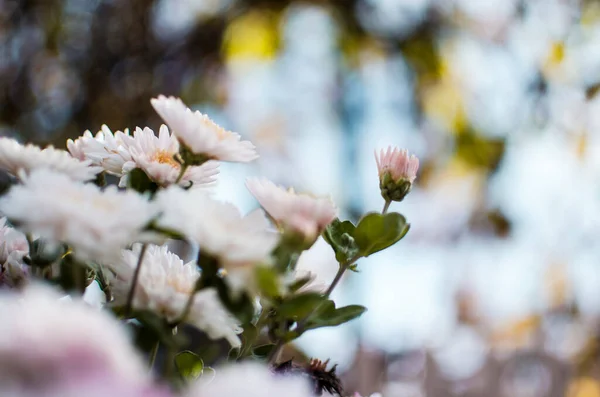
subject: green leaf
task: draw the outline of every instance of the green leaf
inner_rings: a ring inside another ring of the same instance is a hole
[[[243,325],[243,331],[240,336],[242,340],[242,348],[238,352],[237,356],[232,359],[237,359],[240,357],[245,357],[250,351],[251,346],[252,346],[258,337],[260,331],[251,323],[247,323]],[[230,353],[230,360],[232,358]]]
[[[184,351],[176,355],[175,359],[175,363],[178,370],[182,377],[188,380],[195,380],[199,378],[202,374],[204,369],[204,365],[203,361],[199,356],[194,353],[190,351]]]
[[[253,349],[253,355],[258,358],[265,359],[268,357],[275,346],[274,344],[264,344],[266,345],[257,346],[257,347]]]
[[[264,296],[270,298],[274,298],[280,295],[279,287],[279,283],[277,275],[274,270],[274,269],[263,266],[258,266],[255,271],[256,271],[256,276],[257,282],[259,289]]]
[[[304,293],[293,296],[286,299],[276,308],[278,315],[288,319],[298,318],[302,318],[308,315],[322,303],[324,299],[323,295],[310,292],[312,293]]]
[[[409,229],[409,225],[403,215],[392,212],[384,215],[377,213],[371,213],[362,218],[355,231],[354,237],[362,255],[366,257],[389,247],[396,243],[405,236]]]
[[[292,293],[296,292],[307,284],[313,279],[310,275],[308,276],[296,279],[293,283],[288,286],[288,290]]]
[[[138,335],[141,337],[145,337],[145,341],[140,340],[137,342],[145,342],[143,344],[152,346],[155,341],[158,340],[164,345],[175,348],[183,345],[186,343],[185,336],[181,333],[174,334],[172,329],[162,317],[150,311],[137,311],[133,313],[133,315],[143,329],[143,332]]]
[[[355,239],[354,235],[356,228],[350,221],[341,221],[337,218],[329,225],[328,225],[323,234],[323,237],[333,249],[336,255],[336,258],[340,264],[346,262],[360,251]]]
[[[159,186],[149,178],[147,174],[140,168],[136,168],[127,173],[127,183],[128,187],[140,193],[144,193],[149,192],[153,195],[159,188]]]
[[[353,320],[361,316],[367,310],[365,307],[358,305],[351,305],[336,309],[334,303],[331,301],[327,301],[308,321],[306,329],[311,329],[325,327],[336,326]]]

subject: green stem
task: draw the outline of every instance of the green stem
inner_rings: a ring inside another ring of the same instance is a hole
[[[174,362],[176,353],[172,346],[168,346],[164,356],[165,358],[163,369],[163,373],[164,379],[169,379],[172,377],[175,363]],[[173,335],[177,334],[177,326],[172,328]]]
[[[290,260],[290,267],[291,271],[295,271],[297,263],[299,259],[300,254],[296,252],[297,253],[292,254]]]
[[[158,340],[150,352],[149,363],[149,369],[151,370],[153,369],[160,343]]]
[[[388,199],[386,199],[382,212],[382,214],[386,214],[390,206],[392,201]]]
[[[138,260],[136,268],[134,272],[132,283],[127,298],[125,309],[125,315],[126,317],[130,315],[136,288],[141,270],[143,259],[145,255],[147,249],[148,243],[143,243]]]
[[[181,169],[179,174],[175,182],[175,184],[179,184],[179,183],[183,178],[186,171],[187,171],[188,165],[185,165],[185,164],[181,166]]]
[[[272,349],[268,358],[268,361],[269,365],[273,365],[276,361],[278,361],[280,353],[284,345],[283,339],[279,339],[276,344],[274,348]]]
[[[261,312],[257,320],[254,324],[257,331],[256,336],[251,340],[245,340],[244,344],[240,352],[240,357],[245,357],[246,354],[251,351],[251,350],[259,336],[262,328],[263,328],[268,317],[270,309],[266,307],[262,307]]]
[[[362,257],[359,253],[341,265],[334,279],[324,294],[327,299],[339,283],[343,275],[348,268],[353,265],[356,261]],[[281,350],[285,344],[280,337],[268,358],[268,363],[272,365],[276,362],[279,356]],[[298,322],[295,331],[296,335],[301,335],[304,331],[307,324],[308,319],[318,310],[321,305],[317,305],[308,315]]]

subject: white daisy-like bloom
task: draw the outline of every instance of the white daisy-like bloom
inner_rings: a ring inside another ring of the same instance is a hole
[[[19,228],[25,232],[35,234],[50,241],[67,243],[73,250],[76,257],[83,261],[95,261],[101,263],[110,263],[120,258],[121,250],[127,247],[133,242],[149,237],[142,231],[157,214],[155,206],[144,197],[130,190],[120,191],[111,185],[103,191],[93,184],[83,184],[74,182],[66,176],[49,170],[37,170],[24,180],[23,185],[15,185],[0,201],[0,212],[4,213],[11,221],[19,224]]]
[[[179,98],[160,96],[151,100],[152,105],[157,112],[171,129],[179,141],[193,154],[216,160],[236,162],[248,162],[258,158],[254,145],[248,141],[242,141],[239,134],[226,130],[214,122],[206,115],[198,111],[191,111]]]
[[[82,161],[69,155],[66,151],[53,148],[49,146],[44,149],[32,144],[23,145],[11,138],[2,137],[0,140],[0,168],[15,176],[20,178],[24,175],[26,175],[37,169],[50,169],[63,174],[76,181],[86,181],[93,180],[101,170],[99,167],[93,167],[91,161]]]
[[[190,387],[189,391],[183,395],[187,397],[228,397],[233,396],[256,397],[271,397],[275,396],[296,397],[312,397],[314,394],[307,378],[296,375],[275,374],[265,365],[254,362],[244,362],[239,364],[223,368],[217,368],[215,378],[209,380],[202,378]]]
[[[179,153],[179,142],[169,131],[167,125],[162,125],[157,138],[154,131],[147,127],[142,130],[139,126],[134,132],[133,137],[124,137],[123,139],[129,149],[132,159],[123,164],[123,171],[124,175],[120,183],[121,187],[127,185],[127,173],[136,168],[142,169],[152,181],[163,187],[176,183],[182,167],[173,157]],[[196,187],[212,183],[217,179],[215,177],[218,173],[218,161],[208,161],[199,166],[192,166],[188,167],[179,183],[182,186],[189,186]]]
[[[56,384],[24,384],[4,385],[0,389],[0,397],[104,397],[108,396],[123,397],[175,397],[166,386],[157,386],[151,383],[141,385],[139,383],[125,381],[120,377],[113,376],[105,374],[100,374],[94,377],[88,377],[81,379],[74,376],[72,378]]]
[[[199,271],[195,262],[184,263],[178,256],[168,250],[167,246],[148,245],[142,263],[133,301],[133,308],[141,310],[148,310],[163,316],[168,322],[178,321],[183,313],[189,297],[194,291],[196,282],[200,275]],[[242,332],[239,322],[225,308],[220,301],[216,289],[208,288],[195,293],[192,306],[184,321],[202,330],[212,339],[219,339],[224,338],[234,347],[239,347],[241,343],[238,334]],[[133,281],[133,275],[137,265],[141,251],[141,244],[135,244],[132,250],[123,250],[122,260],[108,267],[115,273],[109,279],[115,299],[116,304],[125,304]]]
[[[126,329],[107,312],[93,309],[80,300],[59,301],[62,295],[46,286],[38,285],[30,285],[21,293],[0,292],[0,317],[7,320],[0,323],[0,389],[22,386],[32,387],[41,386],[51,387],[69,380],[100,376],[104,374],[132,383],[145,384],[149,379],[147,367],[130,342]]]
[[[286,189],[273,183],[265,178],[247,178],[246,185],[248,189],[274,221],[279,228],[285,230],[290,229],[302,235],[309,241],[314,241],[325,228],[337,215],[337,208],[330,198],[313,196],[308,194],[298,194],[292,189]]]
[[[24,234],[6,224],[7,219],[4,217],[0,219],[0,288],[4,286],[9,287],[14,287],[20,284],[28,277],[29,272],[28,267],[23,262],[23,257],[29,253],[29,246],[26,238]]]
[[[255,211],[243,217],[238,208],[231,204],[214,200],[207,194],[201,190],[190,190],[186,191],[178,187],[174,186],[159,192],[156,197],[156,201],[162,211],[162,215],[157,222],[160,227],[181,232],[191,240],[199,244],[200,249],[217,258],[220,264],[227,272],[227,279],[232,289],[252,288],[252,278],[256,264],[270,264],[270,254],[275,247],[279,239],[278,234],[268,230],[269,224],[262,210]]]
[[[118,176],[122,176],[122,170],[123,166],[127,161],[131,161],[131,155],[123,138],[129,137],[129,132],[126,128],[125,132],[118,131],[114,134],[106,125],[102,125],[101,129],[94,137],[89,130],[84,132],[83,136],[79,137],[74,141],[70,139],[67,142],[67,148],[73,157],[83,160],[91,161],[94,165],[102,167],[107,173]]]

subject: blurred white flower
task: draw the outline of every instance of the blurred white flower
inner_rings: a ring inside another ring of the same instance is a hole
[[[6,225],[6,218],[0,218],[0,287],[4,286],[13,287],[20,284],[28,275],[28,267],[22,261],[23,257],[29,253],[29,246],[24,234],[13,228]]]
[[[118,131],[114,134],[106,125],[102,125],[101,129],[94,138],[89,130],[84,133],[85,134],[74,141],[70,139],[67,142],[67,147],[72,156],[82,160],[90,160],[94,165],[101,166],[107,173],[121,177],[123,165],[132,159],[127,147],[124,141],[124,137],[129,137],[129,132],[126,128],[125,132]]]
[[[303,252],[298,259],[296,266],[296,279],[310,277],[311,281],[304,286],[301,290],[319,292],[325,292],[335,276],[338,270],[339,266],[333,250],[323,238],[319,237],[311,248]]]
[[[56,384],[37,384],[33,383],[25,385],[21,384],[17,385],[2,385],[2,389],[0,389],[0,397],[79,397],[83,396],[90,397],[104,397],[108,396],[123,397],[175,397],[166,387],[149,384],[142,385],[127,381],[113,375],[99,374],[91,378],[85,378],[81,379],[76,376],[72,376]]]
[[[0,168],[15,176],[22,177],[37,169],[50,169],[63,174],[76,181],[88,181],[94,179],[96,175],[102,170],[98,167],[94,167],[90,161],[82,161],[69,155],[69,153],[63,150],[56,149],[51,146],[44,149],[31,144],[23,145],[13,139],[1,137],[0,140]]]
[[[194,291],[196,282],[200,274],[195,262],[184,263],[178,256],[168,250],[167,246],[149,245],[144,256],[133,301],[133,308],[141,310],[150,310],[164,317],[170,322],[178,320],[183,312],[189,297]],[[204,289],[195,293],[193,303],[187,316],[184,321],[206,332],[209,337],[215,339],[225,338],[232,346],[238,347],[241,343],[237,335],[242,331],[237,320],[222,306],[215,289]],[[108,267],[116,274],[108,278],[117,304],[125,304],[133,280],[133,276],[141,251],[141,244],[136,244],[132,250],[123,250],[122,260]]]
[[[74,182],[64,175],[48,170],[36,170],[20,185],[15,185],[0,201],[0,210],[12,221],[17,221],[24,232],[37,234],[52,241],[64,242],[70,245],[78,259],[84,261],[90,260],[102,263],[109,263],[120,257],[121,251],[132,243],[146,237],[141,230],[156,216],[155,206],[144,197],[132,191],[118,191],[113,185],[102,191],[93,184],[82,184]]]
[[[106,312],[93,309],[81,301],[58,301],[61,295],[47,287],[32,284],[19,294],[5,292],[0,295],[0,317],[11,321],[0,321],[0,389],[7,390],[20,387],[33,388],[49,388],[69,380],[106,375],[110,375],[132,384],[143,384],[150,380],[146,366],[130,343],[126,330],[119,322]]]
[[[245,362],[237,365],[218,369],[215,378],[210,381],[203,380],[203,378],[191,387],[189,391],[185,394],[185,397],[225,397],[234,396],[257,397],[285,396],[288,397],[310,397],[314,395],[307,379],[298,376],[286,375],[278,375],[271,372],[268,367],[254,362]]]
[[[215,123],[207,116],[198,111],[192,112],[179,98],[160,96],[151,100],[152,106],[168,125],[182,145],[195,155],[202,156],[209,159],[238,162],[248,162],[258,158],[254,145],[248,141],[241,141],[241,135],[226,130]]]
[[[337,215],[337,208],[330,198],[322,197],[315,197],[308,194],[298,194],[292,189],[287,190],[264,178],[247,178],[246,185],[248,189],[274,221],[280,229],[290,229],[302,235],[309,241],[313,241]]]
[[[38,385],[34,383],[26,385],[4,385],[0,391],[0,397],[79,397],[83,396],[90,397],[104,397],[108,396],[123,397],[175,397],[165,386],[159,387],[153,384],[141,385],[121,379],[112,375],[100,374],[92,378],[88,378],[80,379],[74,376],[57,384],[51,385],[44,384]]]
[[[173,157],[179,153],[179,143],[173,134],[171,135],[166,125],[162,125],[159,131],[159,137],[155,135],[154,131],[147,127],[142,130],[138,127],[134,132],[134,137],[123,137],[131,155],[132,159],[123,165],[123,171],[124,175],[120,182],[120,186],[126,186],[128,172],[136,168],[142,169],[152,181],[163,187],[175,183],[181,171],[181,166]],[[218,161],[209,161],[199,166],[192,166],[187,169],[179,184],[186,187],[191,184],[195,187],[215,182],[215,177],[218,173]]]
[[[155,198],[162,212],[162,216],[158,220],[158,225],[167,229],[180,231],[193,241],[199,244],[200,250],[204,251],[217,258],[222,266],[227,272],[227,280],[233,288],[250,287],[251,279],[255,264],[260,263],[264,264],[268,263],[270,254],[278,242],[278,234],[267,230],[269,225],[262,210],[255,211],[243,217],[235,206],[229,203],[216,201],[200,190],[190,190],[186,191],[178,187],[174,186],[159,192]]]

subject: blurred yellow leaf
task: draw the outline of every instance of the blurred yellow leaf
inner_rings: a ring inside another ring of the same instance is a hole
[[[249,58],[267,60],[273,59],[277,53],[279,37],[278,33],[277,19],[274,14],[265,11],[257,10],[241,15],[233,20],[227,28],[224,36],[223,49],[224,57],[228,60]]]
[[[592,27],[596,25],[600,20],[600,3],[596,0],[586,0],[582,6],[581,19],[581,25],[588,26]]]
[[[500,344],[509,344],[515,347],[520,347],[525,345],[530,339],[533,334],[539,327],[541,323],[540,315],[531,315],[515,322],[511,323],[499,330],[494,332],[491,336],[491,341],[493,345]]]
[[[545,276],[545,283],[549,294],[551,307],[555,308],[563,306],[566,302],[568,294],[568,280],[564,266],[559,264],[552,264],[547,270]]]
[[[600,397],[600,384],[595,379],[588,377],[583,377],[574,380],[570,383],[567,391],[566,396],[571,397]]]

